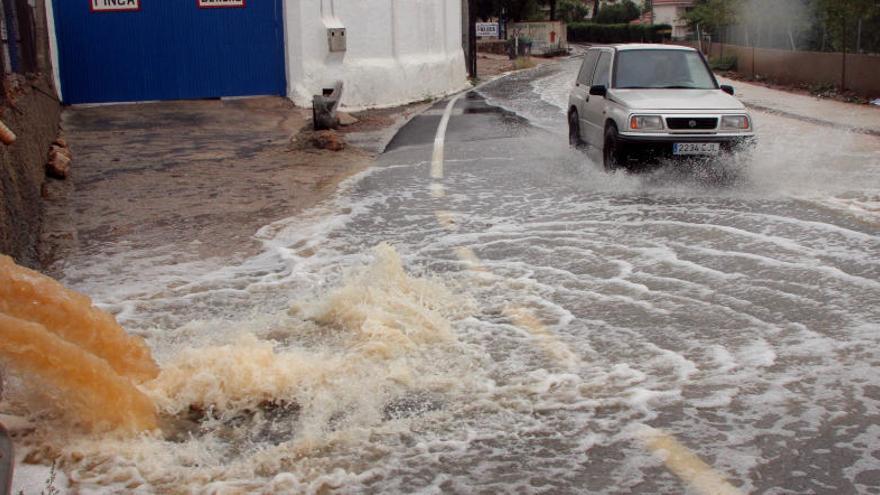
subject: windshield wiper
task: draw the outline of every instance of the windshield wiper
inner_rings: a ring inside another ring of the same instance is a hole
[[[669,86],[665,86],[659,89],[701,89],[693,86],[677,85],[671,85]]]

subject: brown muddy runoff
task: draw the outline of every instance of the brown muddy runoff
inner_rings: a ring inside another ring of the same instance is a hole
[[[70,475],[75,487],[101,486],[114,490],[148,489],[163,492],[185,492],[229,479],[236,490],[266,488],[266,479],[284,471],[314,451],[364,439],[374,425],[431,411],[443,394],[468,386],[460,377],[465,362],[449,320],[466,316],[472,304],[433,280],[408,276],[394,248],[380,244],[372,264],[350,272],[343,283],[319,299],[294,304],[287,314],[270,316],[270,334],[257,335],[266,322],[256,322],[253,333],[243,330],[227,343],[200,348],[185,347],[156,367],[142,338],[127,336],[112,316],[95,308],[87,297],[68,290],[47,277],[15,265],[7,257],[0,261],[0,353],[12,377],[4,412],[27,418],[33,428],[20,435],[16,445],[29,452],[26,462],[57,463]]]

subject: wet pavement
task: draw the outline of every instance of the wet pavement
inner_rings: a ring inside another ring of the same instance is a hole
[[[204,273],[175,272],[130,292],[123,283],[137,266],[120,267],[100,278],[72,280],[149,341],[164,369],[193,374],[205,390],[163,378],[150,389],[167,414],[180,416],[190,402],[227,403],[233,414],[203,423],[188,440],[158,439],[94,444],[72,441],[74,451],[112,453],[113,469],[70,462],[85,489],[128,482],[125,472],[147,491],[169,486],[351,493],[877,493],[880,489],[880,169],[880,139],[757,112],[761,144],[747,163],[737,163],[736,181],[719,184],[711,169],[670,165],[640,174],[606,174],[591,155],[568,149],[563,105],[578,65],[577,59],[493,82],[458,99],[447,114],[444,100],[403,128],[375,168],[347,182],[337,198],[306,215],[265,226],[257,235],[264,252],[240,263]],[[296,408],[274,407],[254,413],[267,400],[296,402]],[[442,160],[435,144],[448,114]]]

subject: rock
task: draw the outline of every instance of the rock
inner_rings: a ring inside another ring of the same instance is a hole
[[[53,144],[50,149],[50,157],[52,153],[58,153],[63,155],[67,158],[72,161],[73,158],[72,153],[67,147],[60,146],[56,144]]]
[[[1,120],[0,122],[0,142],[8,146],[14,143],[17,138],[14,132],[9,129]]]
[[[335,131],[329,130],[316,132],[313,136],[311,140],[314,147],[331,151],[342,151],[345,147],[345,142]]]
[[[337,115],[341,126],[348,126],[353,125],[359,122],[360,120],[350,114],[343,112],[338,112]]]
[[[66,179],[69,174],[71,159],[69,158],[63,153],[53,150],[50,154],[46,169],[47,174],[51,177],[59,179]]]

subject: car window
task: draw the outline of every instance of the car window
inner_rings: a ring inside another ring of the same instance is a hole
[[[628,50],[619,52],[616,67],[615,88],[648,89],[717,89],[716,84],[704,61],[696,51],[672,50]]]
[[[609,84],[611,60],[611,53],[607,52],[603,52],[598,62],[593,79],[592,85],[603,85],[607,87],[611,85]]]
[[[595,49],[588,51],[583,63],[577,79],[577,83],[584,85],[590,85],[596,64],[597,61],[601,52]]]

